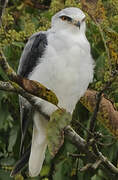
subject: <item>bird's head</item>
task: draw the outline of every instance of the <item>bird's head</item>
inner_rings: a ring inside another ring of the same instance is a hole
[[[85,32],[86,27],[85,22],[85,15],[79,8],[71,7],[70,8],[66,8],[62,10],[55,14],[52,18],[52,27],[57,30],[65,30],[63,29],[74,31],[72,32],[78,31]]]

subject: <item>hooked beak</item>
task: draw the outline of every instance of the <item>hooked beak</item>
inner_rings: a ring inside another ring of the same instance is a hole
[[[77,28],[78,26],[80,30],[80,26],[81,24],[79,20],[76,24]]]
[[[81,25],[80,21],[74,20],[73,19],[73,24],[78,27],[79,27],[79,30]]]
[[[81,23],[83,23],[85,21],[86,17],[85,17],[81,20],[83,21],[76,20],[72,20],[72,22],[75,26],[79,27],[80,30]]]

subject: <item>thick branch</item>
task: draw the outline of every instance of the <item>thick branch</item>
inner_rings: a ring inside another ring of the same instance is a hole
[[[39,111],[40,111],[40,107],[37,103],[36,105],[36,101],[35,96],[32,95],[28,93],[18,85],[16,83],[10,82],[6,82],[0,81],[0,90],[8,91],[9,92],[13,92],[18,94],[22,96],[27,99],[29,103]]]
[[[16,85],[18,84],[20,88],[21,87],[26,91],[31,94],[43,99],[47,101],[53,103],[51,104],[57,105],[58,103],[58,99],[56,95],[50,90],[40,83],[36,81],[30,80],[22,77],[16,74],[14,70],[10,67],[1,49],[0,52],[0,64],[3,70],[11,81],[17,83],[15,84],[14,84],[16,89],[17,89]]]
[[[8,82],[6,82],[0,81],[0,90],[2,90],[10,92],[16,92],[15,88]]]

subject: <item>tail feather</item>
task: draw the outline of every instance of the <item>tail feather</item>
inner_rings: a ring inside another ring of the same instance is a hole
[[[41,115],[37,112],[36,112],[34,116],[34,120],[33,133],[32,139],[31,152],[29,160],[29,172],[30,176],[34,177],[38,175],[39,174],[43,164],[45,157],[45,153],[47,146],[46,129],[47,124],[47,120]]]

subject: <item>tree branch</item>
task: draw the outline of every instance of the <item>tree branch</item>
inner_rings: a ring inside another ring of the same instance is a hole
[[[118,138],[118,111],[115,110],[113,105],[109,100],[104,98],[104,96],[102,96],[100,104],[99,111],[97,114],[97,118],[104,126],[106,128],[116,137]],[[98,92],[93,90],[87,90],[85,94],[80,100],[81,103],[91,112],[95,111],[94,110],[94,108],[96,104],[96,96]]]
[[[95,124],[97,116],[98,110],[99,112],[99,107],[101,99],[102,91],[98,93],[97,96],[97,100],[95,108],[92,116],[90,122],[89,128],[89,132],[93,133],[95,128]],[[87,142],[89,142],[91,136],[90,133],[88,133]]]
[[[2,90],[10,92],[17,93],[17,94],[22,96],[26,99],[27,99],[28,102],[34,107],[36,107],[34,108],[38,111],[40,111],[40,107],[36,102],[35,96],[31,94],[28,93],[18,85],[17,84],[12,82],[13,81],[7,82],[0,81],[0,90]]]
[[[71,142],[73,144],[78,148],[79,152],[83,154],[84,152],[87,157],[86,160],[90,163],[94,164],[94,162],[98,162],[99,159],[100,163],[97,163],[97,167],[99,166],[103,171],[104,167],[108,170],[106,171],[110,171],[110,172],[113,176],[113,177],[117,174],[118,176],[118,170],[107,158],[103,156],[101,152],[97,151],[98,152],[98,156],[90,150],[87,147],[86,141],[81,137],[69,126],[68,125],[65,129],[65,134],[66,136]]]
[[[109,88],[112,84],[117,78],[118,74],[118,71],[114,71],[116,72],[113,72],[112,77],[107,83],[105,83],[104,87],[101,91],[97,93],[96,98],[97,96],[96,101],[96,103],[95,108],[93,112],[93,114],[90,121],[89,130],[88,131],[92,133],[93,133],[95,128],[95,124],[97,116],[99,109],[100,104],[103,93],[108,89],[109,89]],[[88,142],[91,136],[90,137],[90,133],[88,133],[87,142]]]
[[[58,108],[57,103],[58,105],[58,99],[56,95],[50,90],[40,83],[36,81],[30,80],[22,77],[16,74],[16,73],[9,65],[2,51],[1,49],[0,52],[0,64],[3,70],[11,81],[16,83],[11,85],[16,86],[15,89],[17,89],[17,85],[19,85],[19,87],[21,87],[26,91],[31,94],[43,99],[57,106]]]

